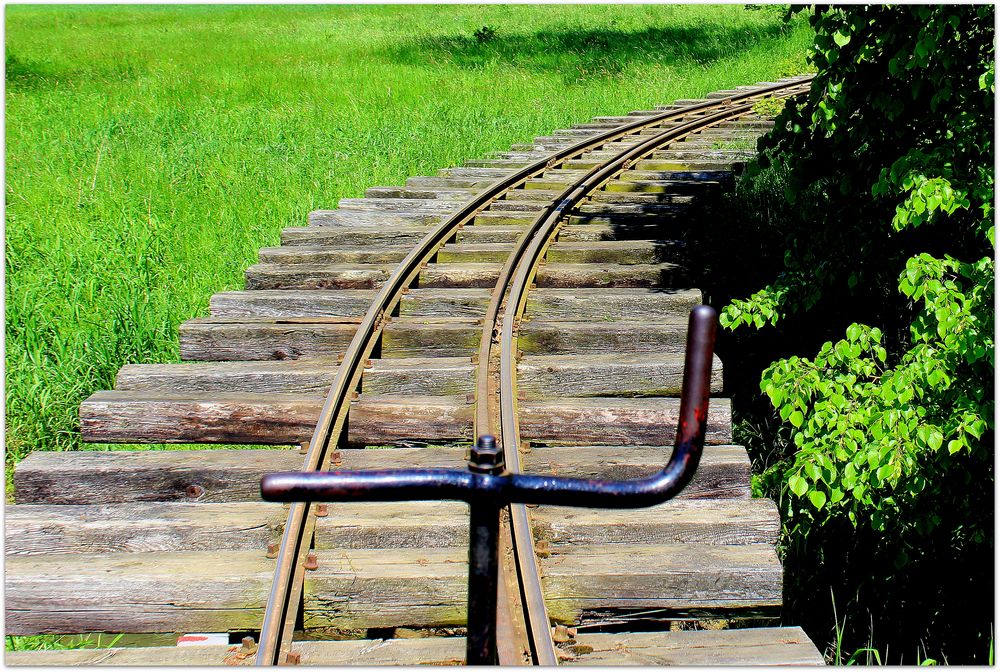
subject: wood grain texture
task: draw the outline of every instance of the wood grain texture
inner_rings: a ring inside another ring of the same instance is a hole
[[[357,323],[299,323],[283,322],[276,318],[197,318],[182,323],[179,328],[180,353],[182,359],[208,361],[241,360],[295,359],[306,356],[334,357],[344,351],[349,344],[357,328]]]
[[[477,183],[447,185],[443,187],[438,187],[432,184],[410,183],[414,178],[408,178],[406,186],[383,186],[369,187],[365,192],[365,198],[404,198],[457,200],[462,202],[470,200],[477,192]]]
[[[359,318],[363,316],[375,295],[375,290],[253,290],[249,291],[231,291],[216,293],[210,298],[210,311],[214,317],[344,317]]]
[[[461,317],[469,319],[481,319],[485,313],[491,292],[490,288],[460,288],[434,289],[414,288],[402,297],[399,306],[400,317]]]
[[[216,632],[251,630],[259,626],[273,573],[273,562],[257,551],[230,551],[223,554],[213,551],[16,556],[7,557],[5,570],[6,634],[109,632]]]
[[[680,353],[606,354],[526,356],[517,365],[517,387],[527,395],[528,399],[574,396],[658,396],[679,395],[683,376],[684,357]],[[714,393],[722,392],[722,363],[714,356],[711,388]]]
[[[549,473],[594,478],[621,480],[641,478],[661,471],[669,458],[671,447],[647,447],[637,446],[624,449],[620,446],[595,446],[583,448],[575,446],[555,446],[537,447],[521,457],[524,469],[534,473]],[[701,461],[693,479],[678,497],[684,498],[750,498],[750,461],[745,449],[740,446],[706,446]]]
[[[430,227],[440,223],[446,218],[447,214],[420,212],[389,212],[334,209],[336,210],[318,210],[310,212],[308,216],[308,227],[343,227],[367,226],[373,228],[390,228],[414,225]]]
[[[392,553],[379,549],[358,549],[317,552],[318,568],[305,575],[304,626],[306,630],[319,628],[356,629],[375,627],[418,627],[457,626],[465,623],[468,549],[455,547],[439,549],[401,549]]]
[[[281,318],[221,317],[190,320],[180,326],[181,358],[192,361],[279,360],[336,356],[345,350],[357,327],[356,323],[281,322]],[[681,353],[686,343],[687,312],[664,315],[659,319],[616,320],[617,315],[640,303],[639,299],[617,302],[612,296],[603,307],[591,306],[591,312],[603,311],[610,316],[595,325],[594,319],[580,320],[586,313],[576,315],[577,320],[529,319],[520,328],[518,345],[525,353],[543,355],[619,352],[648,352]],[[408,316],[392,320],[384,329],[382,353],[384,357],[448,357],[471,356],[478,346],[481,325],[472,317]],[[446,304],[461,306],[451,312],[474,315],[473,298],[463,304],[462,298],[443,297],[428,312],[451,310]],[[568,300],[555,307],[552,313],[567,315],[571,307],[583,303]]]
[[[366,289],[379,288],[391,274],[394,267],[390,265],[366,265],[306,263],[288,265],[268,263],[262,263],[249,266],[245,271],[246,289]]]
[[[116,381],[116,391],[137,390],[172,392],[203,392],[306,393],[325,396],[337,373],[338,363],[335,359],[318,358],[306,360],[264,361],[199,362],[175,364],[145,364],[125,365],[119,371]]]
[[[606,445],[614,442],[623,445],[672,445],[675,438],[679,407],[679,400],[675,398],[654,398],[630,399],[601,397],[597,398],[566,398],[549,402],[523,402],[519,404],[521,436],[526,440],[553,445]],[[709,444],[724,444],[731,441],[731,412],[729,399],[712,399],[709,406],[705,442]]]
[[[362,394],[429,395],[460,395],[470,393],[475,389],[475,367],[467,357],[422,357],[420,358],[392,358],[373,360],[371,368],[366,369],[362,378]]]
[[[429,637],[416,639],[390,639],[295,642],[291,649],[301,654],[300,665],[313,666],[457,665],[465,661],[465,639],[457,637]],[[6,652],[5,661],[8,666],[92,666],[203,666],[226,665],[239,651],[239,646],[211,646],[114,648],[110,649],[30,651]]]
[[[363,211],[386,213],[411,213],[449,215],[458,209],[463,201],[430,199],[380,198],[341,198],[338,203],[338,208],[342,210]]]
[[[530,399],[544,399],[568,396],[663,396],[680,394],[684,360],[681,354],[644,353],[636,355],[609,354],[582,356],[574,355],[526,356],[518,363],[518,389],[526,393]],[[325,396],[336,375],[338,364],[336,360],[318,358],[301,360],[208,362],[126,365],[120,369],[116,382],[116,391],[137,390],[172,392],[190,392],[307,393]],[[468,357],[415,357],[377,359],[363,372],[361,392],[375,394],[459,395],[473,392],[475,368]],[[721,362],[716,358],[713,369],[713,392],[722,390]]]
[[[548,263],[539,268],[535,280],[538,287],[632,287],[641,288],[674,287],[683,282],[685,275],[682,267],[672,263],[640,264],[589,263],[585,264],[561,263]]]
[[[782,567],[771,544],[726,545],[682,543],[655,545],[601,545],[565,547],[542,561],[543,585],[550,616],[559,622],[574,623],[583,613],[591,611],[664,609],[681,613],[728,611],[747,609],[766,611],[780,609],[782,598]]]
[[[780,520],[777,509],[770,500],[758,499],[745,500],[731,499],[676,499],[653,507],[633,510],[610,510],[543,506],[531,511],[536,539],[548,540],[554,553],[558,554],[575,546],[600,544],[605,546],[676,543],[698,543],[724,545],[757,544],[775,544],[780,530]]]
[[[409,317],[404,319],[394,320],[384,328],[382,339],[382,357],[389,358],[434,357],[469,357],[477,351],[482,330],[478,320],[473,318],[457,318]]]
[[[780,523],[776,507],[769,500],[677,499],[651,508],[632,510],[600,510],[564,507],[541,507],[530,509],[536,539],[545,540],[554,548],[593,544],[705,543],[722,544],[775,543]],[[390,502],[386,503],[335,503],[329,505],[329,516],[317,520],[316,547],[326,549],[468,547],[468,506],[461,502]]]
[[[16,502],[47,504],[90,504],[145,501],[178,501],[217,502],[260,501],[259,482],[264,473],[301,469],[305,457],[296,450],[273,449],[269,450],[85,451],[63,452],[34,451],[18,464],[14,476]]]
[[[366,222],[354,225],[345,223],[334,227],[329,226],[291,227],[281,230],[281,245],[290,247],[307,246],[371,247],[408,245],[412,247],[428,233],[432,227],[424,224],[403,224],[376,228]]]
[[[378,288],[389,276],[394,267],[384,265],[303,263],[289,264],[255,264],[246,270],[246,288],[251,289],[360,289]],[[682,268],[673,263],[552,263],[540,267],[535,282],[540,287],[675,287],[683,278]],[[420,272],[418,283],[419,287],[492,287],[498,279],[501,261],[431,264]]]
[[[412,248],[412,244],[369,244],[356,247],[348,247],[338,243],[334,245],[295,245],[260,248],[258,255],[260,264],[288,265],[305,264],[369,264],[390,265],[397,264],[405,258]]]
[[[526,353],[534,355],[589,354],[601,354],[609,352],[653,353],[676,354],[683,353],[686,346],[687,318],[678,315],[672,319],[666,315],[662,321],[627,320],[596,323],[592,321],[573,321],[532,319],[523,324],[519,332],[518,347]]]
[[[579,634],[576,639],[577,647],[567,647],[572,652],[576,652],[571,659],[561,664],[615,666],[632,665],[655,666],[679,665],[688,666],[803,666],[824,665],[823,658],[808,636],[798,626],[709,631],[684,631],[652,633]]]
[[[201,450],[33,452],[18,464],[13,475],[17,503],[78,504],[108,504],[120,502],[153,501],[241,502],[259,500],[259,480],[264,473],[301,469],[305,457],[296,450]],[[592,446],[584,447],[538,447],[522,457],[527,471],[593,478],[636,479],[660,471],[669,457],[669,448]],[[695,478],[679,497],[749,497],[749,460],[744,448],[736,446],[707,446]],[[337,456],[342,469],[383,469],[390,458],[394,464],[431,468],[465,468],[467,447],[436,447],[381,450],[341,450]]]
[[[263,502],[194,503],[188,502],[136,502],[119,504],[66,505],[26,504],[8,506],[5,513],[5,553],[9,556],[17,555],[158,552],[191,550],[201,551],[256,550],[263,554],[269,541],[278,541],[287,515],[286,507],[280,504]]]
[[[304,458],[297,450],[173,450],[139,451],[118,450],[65,452],[35,451],[19,463],[13,475],[17,503],[90,504],[143,501],[216,502],[260,501],[259,478],[268,472],[301,469]],[[537,447],[522,457],[526,471],[590,478],[640,478],[661,470],[669,457],[669,448],[632,447],[625,451],[607,446],[571,447]],[[680,497],[749,497],[750,461],[744,448],[737,446],[707,446],[696,475]],[[338,452],[342,469],[382,469],[390,463],[428,468],[465,469],[467,448],[456,447],[394,448],[387,450],[346,450]]]
[[[728,546],[688,543],[680,544],[589,546],[564,547],[543,560],[543,585],[551,617],[559,622],[572,623],[588,610],[665,609],[678,613],[739,609],[772,610],[780,605],[782,572],[773,548],[767,544]],[[449,626],[464,623],[467,549],[466,548],[402,549],[389,555],[380,549],[359,549],[317,552],[318,569],[306,575],[306,629],[323,628],[350,629],[397,626]]]
[[[546,321],[599,320],[601,324],[591,325],[593,331],[600,332],[611,326],[603,322],[632,321],[654,318],[659,323],[685,324],[689,311],[702,300],[701,291],[694,289],[680,289],[664,291],[657,291],[630,289],[596,289],[580,288],[576,289],[540,288],[529,292],[525,311],[533,320]],[[535,327],[529,323],[524,327],[529,330]]]
[[[324,400],[321,395],[232,393],[174,393],[140,390],[96,392],[83,402],[80,408],[81,435],[84,441],[115,443],[226,443],[294,444],[310,439]]]

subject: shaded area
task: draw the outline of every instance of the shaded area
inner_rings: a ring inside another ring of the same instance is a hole
[[[872,530],[865,520],[856,527],[843,521],[814,529],[806,541],[784,542],[783,560],[785,571],[783,622],[802,626],[817,645],[835,644],[839,625],[844,658],[871,645],[885,664],[914,664],[925,658],[964,664],[986,662],[990,650],[983,638],[993,618],[994,559],[991,542],[959,548],[955,542],[969,523],[942,498],[942,505],[905,510],[901,515],[913,520],[940,514],[940,529],[954,532],[922,540],[907,556],[902,550],[914,546],[912,539],[890,538]],[[784,169],[772,168],[738,179],[733,190],[699,202],[680,226],[687,248],[691,284],[705,291],[705,302],[719,309],[772,281],[784,258],[783,228],[808,229],[830,207],[821,194],[810,194],[791,204],[784,198],[789,176]],[[906,325],[893,320],[891,293],[876,287],[868,292],[858,291],[822,305],[822,309],[787,316],[775,327],[719,331],[716,351],[724,362],[724,387],[733,404],[734,442],[746,445],[757,475],[796,451],[793,428],[781,422],[760,388],[761,372],[779,358],[816,353],[824,341],[842,338],[844,325],[853,321],[886,325],[901,334]],[[992,467],[987,474],[975,459],[955,454],[970,477],[966,483],[956,485],[952,496],[983,502],[992,502],[994,477]],[[860,257],[843,260],[857,269],[864,260]],[[914,249],[919,249],[919,238],[914,235]]]
[[[617,75],[636,65],[647,66],[656,64],[667,66],[681,62],[703,65],[734,56],[763,42],[779,38],[787,34],[789,26],[777,20],[772,23],[748,28],[705,23],[697,26],[650,27],[642,30],[574,28],[520,32],[487,24],[466,35],[426,35],[415,37],[386,52],[391,57],[406,63],[434,63],[444,60],[461,67],[474,69],[493,64],[511,65],[535,72],[553,70],[561,71],[567,82]]]

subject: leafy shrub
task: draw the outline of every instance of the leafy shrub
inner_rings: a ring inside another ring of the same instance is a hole
[[[992,555],[994,398],[993,53],[993,7],[992,6],[857,6],[813,9],[810,20],[816,34],[809,61],[819,70],[807,97],[784,108],[773,134],[759,147],[765,152],[755,172],[774,164],[787,174],[786,197],[816,214],[810,223],[777,231],[784,256],[770,284],[725,308],[720,319],[725,327],[780,328],[789,319],[816,318],[814,334],[827,337],[813,357],[791,356],[772,363],[763,373],[760,386],[792,437],[786,453],[763,472],[759,484],[782,501],[791,553],[824,552],[813,563],[853,550],[855,567],[862,557],[891,559],[892,566],[879,576],[871,563],[853,574],[854,588],[885,612],[898,608],[926,618],[923,636],[945,640],[963,628],[972,636],[989,634],[989,622],[958,622],[957,596],[924,584],[902,604],[878,605],[873,595],[887,595],[885,582],[909,580],[937,562],[978,562]]]

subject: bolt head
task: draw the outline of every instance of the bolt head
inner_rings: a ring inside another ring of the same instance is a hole
[[[504,467],[504,459],[502,450],[498,448],[494,436],[485,435],[480,437],[470,453],[469,468],[473,473],[498,474],[502,472]]]

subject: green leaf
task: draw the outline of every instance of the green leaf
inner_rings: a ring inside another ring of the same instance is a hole
[[[805,479],[798,475],[792,475],[788,480],[789,489],[796,495],[802,497],[808,489],[808,484]]]
[[[846,35],[842,33],[838,30],[832,36],[834,41],[838,47],[842,48],[848,44],[851,39],[850,35]]]
[[[796,428],[800,427],[803,423],[804,417],[802,411],[796,410],[789,415],[788,419],[791,424]]]
[[[809,499],[813,506],[818,510],[822,509],[825,504],[827,500],[826,494],[821,491],[813,491],[809,493]]]

